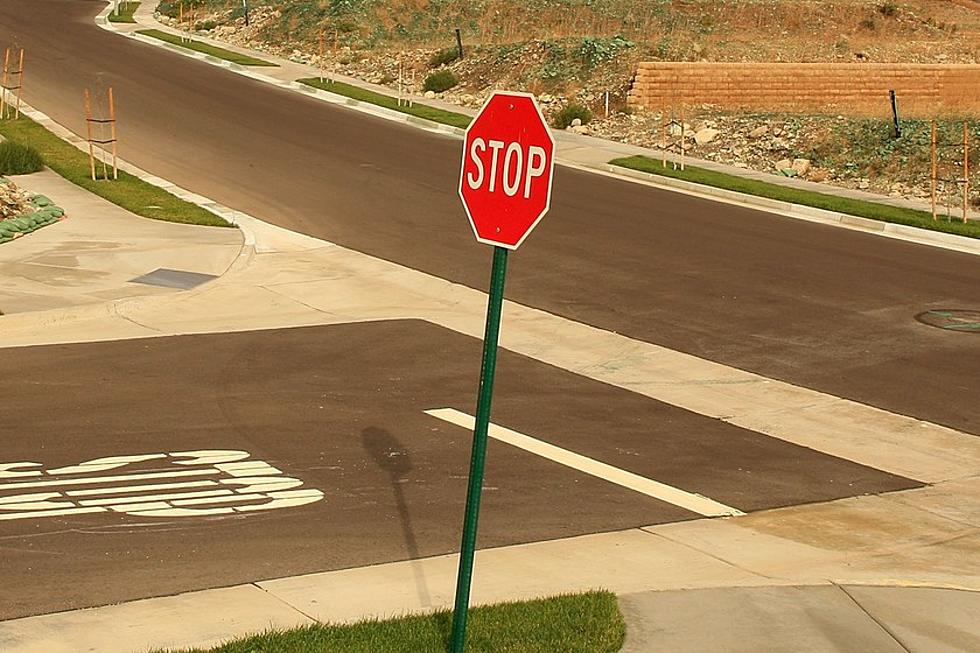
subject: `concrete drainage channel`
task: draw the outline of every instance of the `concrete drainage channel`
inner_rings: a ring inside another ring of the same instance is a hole
[[[980,333],[980,310],[974,309],[936,309],[917,314],[914,319],[925,325],[945,330],[966,333]]]

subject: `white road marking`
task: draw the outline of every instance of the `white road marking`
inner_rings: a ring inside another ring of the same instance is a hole
[[[155,517],[193,517],[268,510],[299,506],[323,500],[323,492],[316,489],[301,489],[303,480],[284,476],[282,471],[262,460],[248,460],[249,452],[234,450],[200,450],[97,458],[74,465],[45,470],[38,462],[0,463],[0,520],[28,519],[98,513],[117,513]],[[156,459],[184,467],[163,471],[158,465],[151,471],[103,476],[91,475],[136,464]],[[199,477],[187,481],[146,483],[141,480]],[[52,491],[18,492],[27,489],[48,490]]]
[[[0,514],[0,521],[7,520],[36,518],[39,517],[48,517],[72,515],[90,513],[105,512],[106,508],[96,507],[90,507],[86,508],[75,508],[63,510],[44,510],[32,512],[27,512],[4,514]]]
[[[48,480],[31,482],[4,484],[1,489],[35,488],[39,487],[90,484],[159,478],[168,478],[209,475],[219,475],[221,470],[213,469],[206,469],[202,470],[182,470],[170,472],[158,472],[112,476]]]
[[[171,483],[150,484],[119,487],[99,488],[79,490],[74,490],[63,492],[67,496],[88,496],[108,494],[117,494],[130,493],[187,488],[214,487],[218,485],[219,481],[213,480],[202,480],[200,481],[194,481]]]
[[[199,450],[195,451],[176,452],[169,454],[174,458],[189,458],[189,460],[178,460],[173,462],[180,465],[211,464],[233,462],[246,459],[251,455],[246,451],[236,450]]]
[[[496,440],[506,443],[555,462],[707,517],[742,516],[744,512],[695,493],[691,493],[629,472],[492,423],[489,427],[488,435]],[[469,430],[475,427],[475,417],[454,409],[444,408],[423,411],[429,415]]]
[[[20,471],[16,471],[17,468],[26,467],[41,467],[40,463],[28,462],[17,462],[13,463],[0,463],[0,478],[31,477],[41,476],[42,472],[38,470]]]
[[[154,501],[168,501],[176,499],[199,497],[213,497],[234,496],[233,491],[228,489],[219,489],[217,490],[208,490],[193,492],[183,492],[152,495],[147,495],[92,499],[79,501],[79,505],[84,506],[107,506]]]
[[[268,474],[281,474],[282,472],[264,461],[256,460],[256,461],[221,463],[213,465],[218,469],[232,476],[256,476]]]
[[[105,471],[122,467],[139,462],[156,459],[165,458],[166,454],[150,454],[126,456],[117,456],[100,458],[84,462],[80,464],[47,470],[46,474],[54,476],[57,475],[87,473]]]

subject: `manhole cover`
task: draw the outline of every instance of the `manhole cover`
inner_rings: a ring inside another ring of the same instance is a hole
[[[980,333],[980,310],[968,309],[937,309],[918,314],[915,319],[926,325],[952,331]]]

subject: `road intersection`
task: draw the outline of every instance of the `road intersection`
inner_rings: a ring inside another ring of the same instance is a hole
[[[84,70],[104,48],[118,89],[131,84],[132,137],[122,153],[144,167],[305,236],[251,222],[235,263],[218,279],[193,290],[4,318],[3,391],[9,403],[0,432],[0,499],[37,489],[16,487],[31,470],[76,482],[63,468],[108,457],[141,456],[124,473],[163,474],[140,482],[170,485],[181,452],[236,452],[323,494],[322,499],[278,510],[192,516],[127,514],[112,483],[65,487],[38,502],[67,501],[110,510],[1,520],[3,557],[13,572],[0,602],[1,620],[320,572],[333,587],[372,586],[367,565],[413,582],[410,601],[379,581],[372,596],[381,611],[431,607],[444,601],[443,563],[458,545],[469,435],[482,324],[484,260],[445,180],[458,160],[458,142],[352,114],[104,34],[89,22],[99,3],[51,1],[34,14],[11,12],[0,24],[30,34],[31,21],[59,20],[91,49],[78,60]],[[515,592],[565,591],[596,577],[617,591],[856,579],[976,588],[975,478],[980,454],[976,337],[927,327],[913,318],[924,310],[977,305],[977,257],[815,225],[560,168],[553,220],[529,242],[505,310],[502,366],[494,418],[501,437],[491,443],[481,547],[506,547],[488,553],[489,599],[508,596],[494,563],[539,541],[541,579]],[[630,580],[609,554],[640,555],[639,533],[675,542],[742,570],[733,575],[701,561],[656,585],[646,573]],[[53,45],[37,62],[38,85],[28,99],[72,126],[71,85]],[[345,607],[311,607],[312,580],[269,582],[304,613],[339,619],[364,614],[369,599]],[[608,562],[607,574],[559,582],[560,570],[541,561],[555,556]],[[359,131],[371,130],[396,157],[353,147]],[[702,520],[695,496],[746,516]],[[245,105],[232,120],[219,95],[264,105],[260,119]],[[161,498],[217,508],[228,494]],[[282,143],[273,160],[254,168],[263,140]],[[172,112],[150,106],[158,93],[171,93]],[[164,493],[227,491],[197,486],[152,490]],[[324,121],[325,127],[320,145],[301,135]],[[945,566],[935,563],[944,551],[961,557]],[[269,117],[297,115],[269,130]],[[164,137],[167,120],[187,122]],[[591,228],[587,243],[573,234]]]

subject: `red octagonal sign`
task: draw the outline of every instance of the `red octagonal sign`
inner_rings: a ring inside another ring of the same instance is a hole
[[[459,189],[459,193],[478,241],[516,250],[549,209],[553,178],[555,143],[533,95],[513,92],[496,92],[489,99],[466,131]]]

